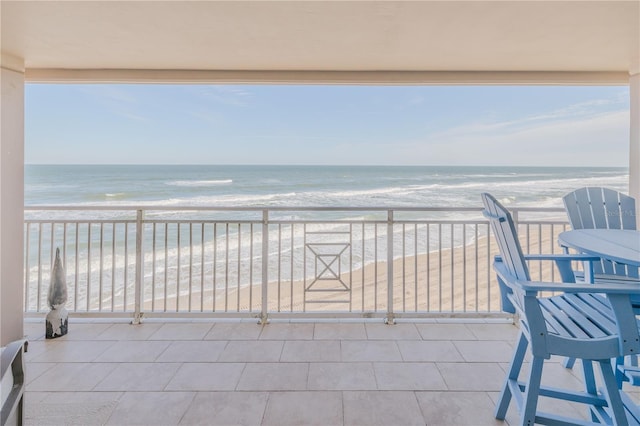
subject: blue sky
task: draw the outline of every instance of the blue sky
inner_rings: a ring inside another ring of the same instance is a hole
[[[479,165],[628,166],[629,126],[629,89],[624,86],[423,86],[177,85],[55,85],[31,84],[26,87],[25,162],[29,164],[318,164],[355,165]]]

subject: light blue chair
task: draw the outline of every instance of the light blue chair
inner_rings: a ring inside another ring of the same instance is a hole
[[[564,206],[572,229],[623,229],[636,230],[636,212],[635,199],[617,191],[611,189],[599,187],[584,187],[569,193],[563,197]],[[593,264],[593,271],[596,282],[608,282],[619,279],[636,281],[640,284],[638,268],[612,262],[607,260],[601,260]],[[640,298],[636,297],[632,299],[632,304],[636,313],[640,313]],[[569,358],[564,361],[564,367],[572,368],[576,360]],[[584,277],[582,271],[574,271],[576,281],[583,281]],[[637,365],[637,360],[633,359],[632,364]],[[565,247],[565,252],[569,251]]]
[[[608,188],[594,187],[585,187],[576,190],[564,196],[563,201],[572,229],[621,229],[636,230],[636,203],[634,198]],[[593,271],[596,277],[596,282],[600,279],[610,280],[617,278],[639,280],[639,271],[637,267],[613,263],[607,259],[593,264]],[[640,299],[637,304],[640,306]],[[580,279],[579,274],[576,278]]]
[[[630,294],[640,294],[640,286],[625,283],[605,284],[532,282],[511,215],[492,195],[484,193],[482,197],[485,208],[484,214],[488,219],[501,254],[496,258],[494,265],[503,298],[503,310],[519,314],[520,333],[494,415],[498,419],[504,419],[512,399],[516,402],[520,415],[520,425],[531,425],[535,423],[561,425],[584,424],[584,420],[568,418],[560,414],[545,413],[538,410],[538,400],[540,396],[586,404],[595,423],[628,425],[627,412],[617,385],[611,360],[617,357],[636,354],[640,349],[638,326],[630,301]],[[541,380],[544,363],[553,355],[581,359],[585,375],[585,392],[580,392],[543,386]],[[528,349],[531,356],[530,371],[524,382],[518,379]],[[586,260],[584,256],[563,255],[547,256],[551,260]],[[600,368],[602,389],[597,389],[593,374],[594,361]],[[549,292],[556,296],[542,297]]]

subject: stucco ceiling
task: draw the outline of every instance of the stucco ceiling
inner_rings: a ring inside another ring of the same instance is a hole
[[[317,71],[482,71],[640,72],[640,1],[243,1],[3,1],[1,5],[1,41],[3,58],[17,58],[27,69],[134,70]]]

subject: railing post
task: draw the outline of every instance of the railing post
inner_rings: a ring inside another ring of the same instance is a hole
[[[388,210],[387,215],[387,291],[388,295],[387,308],[387,315],[384,323],[393,325],[395,322],[393,308],[393,304],[394,296],[393,292],[394,284],[394,270],[393,266],[394,258],[394,249],[393,251],[394,241],[393,229],[394,223],[394,217],[393,210]]]
[[[144,314],[142,311],[141,306],[143,298],[143,229],[143,210],[139,209],[136,216],[136,260],[135,287],[134,316],[131,324],[140,324]]]
[[[269,243],[269,213],[267,209],[263,210],[262,225],[262,275],[261,296],[262,298],[260,319],[259,323],[263,325],[267,323],[268,319],[268,271],[269,261],[268,257]]]

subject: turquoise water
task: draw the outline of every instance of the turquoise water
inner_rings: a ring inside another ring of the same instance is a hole
[[[488,190],[508,205],[548,207],[562,207],[561,197],[568,192],[582,186],[604,186],[624,192],[628,192],[628,172],[626,168],[485,167],[294,166],[274,166],[104,165],[27,165],[25,169],[25,205],[73,205],[214,206],[259,207],[284,206],[290,207],[311,206],[452,207],[480,205],[480,193]]]

